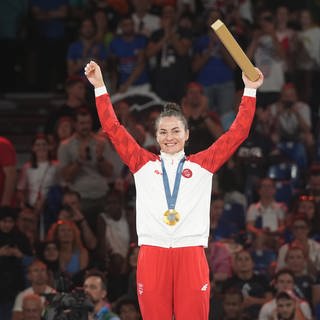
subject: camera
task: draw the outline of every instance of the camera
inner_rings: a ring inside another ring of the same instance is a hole
[[[82,288],[76,288],[69,293],[61,292],[50,294],[46,294],[44,295],[48,304],[45,313],[44,320],[87,320],[89,312],[93,311],[94,305],[85,293]]]

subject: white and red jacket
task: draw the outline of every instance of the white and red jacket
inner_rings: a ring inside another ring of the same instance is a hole
[[[160,156],[164,161],[166,170],[168,175],[171,192],[173,187],[178,163],[184,155],[183,151],[174,155],[165,154],[157,155],[152,153],[141,147],[119,122],[114,112],[110,98],[104,86],[95,90],[97,110],[103,130],[109,137],[123,161],[134,175],[136,190],[136,222],[139,245],[152,245],[167,248],[172,247],[207,246],[209,233],[210,205],[212,182],[212,175],[226,162],[239,146],[248,136],[255,110],[255,89],[245,88],[237,117],[228,131],[206,150],[186,157],[183,168],[179,191],[175,208],[180,213],[180,221],[174,226],[167,225],[164,221],[164,213],[168,208],[163,184],[161,163]]]

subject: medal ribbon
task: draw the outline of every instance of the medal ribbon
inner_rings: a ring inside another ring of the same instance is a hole
[[[169,209],[174,209],[176,204],[178,192],[179,190],[182,172],[183,164],[184,166],[185,157],[183,157],[180,161],[177,168],[176,174],[173,191],[171,195],[170,189],[168,176],[165,167],[163,159],[161,159],[161,163],[163,176],[163,181],[165,192],[168,208]]]

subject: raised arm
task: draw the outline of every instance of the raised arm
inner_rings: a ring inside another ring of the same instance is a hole
[[[240,104],[239,111],[236,118],[227,132],[223,134],[220,138],[207,149],[194,155],[190,155],[190,159],[213,173],[217,171],[232,155],[241,144],[247,137],[249,133],[255,112],[256,96],[256,89],[262,85],[264,77],[261,71],[257,69],[260,75],[257,81],[251,81],[243,74],[242,78],[245,86],[244,93]]]
[[[85,68],[85,74],[90,83],[95,87],[96,104],[99,117],[103,130],[108,136],[124,163],[127,164],[131,172],[135,173],[140,168],[148,161],[157,158],[157,156],[142,148],[121,124],[117,118],[113,109],[111,101],[106,89],[101,71],[99,65],[93,61],[90,61]]]

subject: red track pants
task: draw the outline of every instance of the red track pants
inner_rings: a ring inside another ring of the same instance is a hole
[[[138,260],[137,273],[137,292],[142,316],[144,320],[172,320],[174,315],[174,320],[208,320],[210,291],[209,271],[207,262],[203,247],[164,248],[144,245],[140,248]]]

